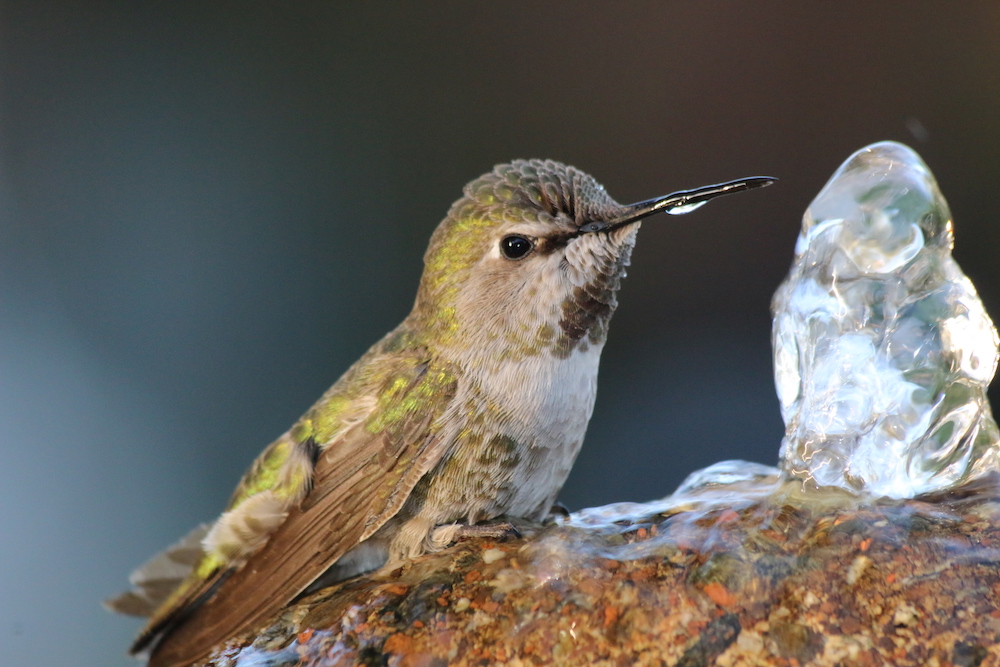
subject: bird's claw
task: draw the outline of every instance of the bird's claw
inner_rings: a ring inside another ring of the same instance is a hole
[[[485,538],[502,539],[514,538],[518,539],[522,537],[521,532],[509,521],[481,525],[464,525],[460,527],[454,536],[454,540]]]

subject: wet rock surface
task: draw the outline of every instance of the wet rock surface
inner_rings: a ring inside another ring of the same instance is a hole
[[[367,576],[325,590],[290,608],[257,636],[219,650],[208,664],[217,666],[440,665],[780,665],[1000,665],[1000,487],[992,476],[945,498],[857,504],[840,499],[812,505],[793,502],[779,490],[766,499],[735,507],[674,508],[647,516],[632,511],[618,521],[584,526],[579,520],[530,531],[522,539],[469,541],[414,561],[395,571]]]

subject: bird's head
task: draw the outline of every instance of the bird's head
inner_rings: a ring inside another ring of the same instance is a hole
[[[628,264],[641,219],[662,210],[684,213],[719,195],[768,184],[772,179],[751,179],[679,193],[629,205],[617,204],[594,178],[576,168],[548,160],[521,160],[499,166],[465,186],[463,197],[456,202],[432,236],[425,258],[425,268],[413,315],[428,334],[428,345],[454,351],[492,349],[508,358],[544,354],[563,358],[604,344],[609,320],[617,305],[616,293]]]

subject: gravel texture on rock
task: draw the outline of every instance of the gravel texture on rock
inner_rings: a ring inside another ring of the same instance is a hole
[[[621,519],[587,526],[578,521],[523,529],[521,539],[465,541],[390,572],[378,572],[325,589],[289,607],[257,635],[219,649],[207,664],[220,667],[371,665],[422,667],[450,665],[758,665],[942,665],[1000,665],[1000,489],[992,476],[963,491],[936,498],[870,503],[800,503],[780,494],[740,504],[675,509],[643,517],[623,511]]]

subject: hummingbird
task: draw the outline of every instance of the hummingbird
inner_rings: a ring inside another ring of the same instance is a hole
[[[431,237],[413,310],[400,325],[375,344],[288,430],[262,452],[241,479],[224,512],[133,573],[133,590],[107,602],[112,610],[150,617],[130,649],[133,654],[149,654],[149,667],[181,667],[205,658],[215,646],[254,629],[319,582],[338,581],[443,548],[465,535],[500,534],[511,528],[504,516],[539,521],[550,511],[581,447],[595,401],[599,360],[641,220],[658,212],[687,213],[715,197],[769,185],[773,177],[752,177],[680,192],[628,205],[617,204],[593,177],[556,161],[533,159],[503,164],[468,184]]]

